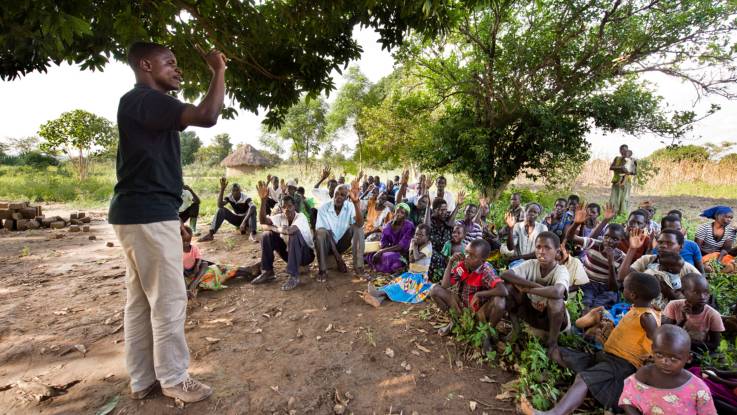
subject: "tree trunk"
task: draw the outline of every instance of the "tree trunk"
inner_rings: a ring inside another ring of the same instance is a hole
[[[484,195],[490,203],[498,200],[499,198],[507,187],[510,182],[504,182],[501,186],[495,187],[491,184],[483,186],[482,187]]]

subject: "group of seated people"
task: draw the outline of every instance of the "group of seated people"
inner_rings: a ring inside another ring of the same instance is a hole
[[[262,230],[260,274],[251,276],[253,285],[275,281],[274,251],[287,263],[287,277],[281,288],[288,291],[300,286],[300,269],[318,259],[317,282],[326,282],[331,261],[341,274],[349,271],[342,255],[350,249],[354,274],[369,281],[363,300],[377,308],[385,301],[417,303],[429,298],[453,316],[450,323],[438,331],[442,335],[451,334],[455,319],[469,309],[480,321],[494,327],[503,319],[509,320],[512,328],[505,341],[515,341],[523,321],[544,338],[550,358],[577,374],[573,385],[549,413],[562,414],[574,412],[590,394],[602,407],[636,413],[710,414],[719,411],[737,411],[737,391],[733,373],[700,370],[691,358],[715,351],[725,330],[724,317],[717,311],[709,287],[709,272],[735,272],[733,212],[730,207],[716,206],[700,214],[711,221],[698,226],[694,241],[687,240],[681,211],[672,210],[656,222],[654,203],[646,201],[629,214],[624,224],[614,223],[615,211],[611,205],[584,204],[576,195],[556,200],[553,210],[546,215],[541,204],[531,201],[524,205],[520,193],[512,194],[502,228],[496,230],[487,199],[466,203],[464,192],[450,193],[446,178],[422,175],[412,184],[406,171],[383,184],[379,177],[331,178],[331,170],[325,167],[309,198],[295,179],[287,182],[271,176],[257,185],[258,203],[247,197],[236,183],[226,197],[227,180],[221,179],[217,213],[208,232],[199,241],[210,241],[226,219],[256,242],[257,222]],[[181,220],[190,219],[191,228],[183,225],[185,274],[193,278],[194,287],[217,289],[229,278],[248,274],[244,268],[212,264],[204,261],[191,240],[196,231],[195,193],[186,186]],[[592,354],[558,346],[561,332],[578,332],[602,351]],[[580,293],[583,312],[572,322],[566,304]],[[370,281],[378,274],[391,275],[387,284],[377,287]],[[523,398],[520,408],[524,413],[541,413]],[[488,351],[500,340],[489,335],[484,341],[484,351]]]

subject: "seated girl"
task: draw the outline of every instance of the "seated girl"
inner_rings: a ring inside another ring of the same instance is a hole
[[[409,248],[410,242],[414,233],[414,224],[406,218],[411,208],[405,203],[401,203],[396,206],[395,216],[393,220],[385,225],[382,231],[381,242],[381,247],[376,253],[370,253],[365,255],[365,260],[368,266],[378,272],[391,274],[403,269],[406,263],[405,261]]]
[[[542,206],[533,202],[526,205],[525,218],[525,222],[517,222],[514,216],[508,212],[505,217],[505,222],[511,230],[505,243],[500,246],[501,253],[510,260],[510,268],[520,264],[525,260],[535,258],[535,241],[538,235],[543,232],[548,230],[546,225],[537,221],[537,219],[542,212]]]
[[[654,362],[639,368],[636,373],[628,377],[625,381],[619,404],[626,414],[639,414],[717,415],[715,405],[708,387],[701,378],[684,369],[685,365],[691,361],[690,351],[691,346],[688,334],[679,327],[665,324],[656,330],[652,345]]]
[[[217,265],[203,259],[197,246],[190,243],[194,232],[189,226],[183,225],[181,234],[183,243],[183,264],[185,281],[187,281],[187,292],[188,298],[195,298],[199,289],[220,290],[227,287],[222,284],[226,281],[235,277],[243,277],[248,279],[252,279],[260,273],[260,266],[258,270],[253,270],[249,267],[238,267],[226,265]]]
[[[388,284],[377,289],[369,282],[367,291],[363,295],[364,301],[375,307],[379,307],[386,298],[396,302],[413,303],[422,302],[427,296],[432,286],[428,279],[428,272],[432,255],[432,246],[429,240],[430,227],[425,224],[419,224],[416,229],[414,237],[410,243],[409,258],[409,271],[395,278]]]

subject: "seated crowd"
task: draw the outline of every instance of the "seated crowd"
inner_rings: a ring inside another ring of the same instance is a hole
[[[721,205],[707,209],[700,215],[710,221],[697,227],[694,240],[687,240],[681,211],[673,210],[656,220],[654,202],[645,202],[629,213],[624,223],[614,223],[617,210],[610,204],[585,203],[576,195],[556,200],[551,213],[534,201],[523,201],[520,193],[513,193],[501,228],[495,229],[488,200],[468,203],[464,192],[450,193],[445,178],[422,175],[410,184],[409,171],[384,182],[377,176],[332,179],[330,168],[325,168],[309,197],[296,180],[285,181],[271,176],[257,185],[257,202],[245,195],[239,184],[232,184],[226,196],[227,180],[221,179],[216,214],[208,231],[198,242],[211,241],[225,220],[261,245],[260,273],[252,276],[246,268],[205,262],[191,239],[198,234],[196,224],[200,200],[191,188],[185,187],[180,217],[191,226],[183,226],[184,269],[190,288],[220,289],[227,279],[245,275],[255,285],[277,280],[274,251],[287,263],[283,291],[300,286],[300,269],[317,260],[316,282],[327,282],[329,268],[349,272],[343,254],[350,250],[353,274],[369,281],[363,299],[378,308],[385,300],[415,304],[428,298],[452,316],[449,325],[438,330],[441,335],[451,334],[455,319],[468,309],[479,321],[495,327],[505,318],[512,326],[505,340],[487,336],[482,345],[487,352],[500,341],[515,341],[524,322],[543,338],[551,359],[576,373],[575,381],[553,409],[544,413],[571,414],[589,395],[603,408],[635,414],[706,414],[737,413],[737,379],[734,373],[700,369],[697,358],[715,352],[725,331],[724,316],[720,316],[710,292],[709,277],[713,271],[737,272],[733,209]],[[565,332],[579,334],[601,351],[592,354],[559,346],[559,336]],[[581,294],[582,316],[572,321],[566,305]],[[541,413],[523,398],[519,409],[524,413]],[[371,281],[379,274],[391,275],[381,287]]]

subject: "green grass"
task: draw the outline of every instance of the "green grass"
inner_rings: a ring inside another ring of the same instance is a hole
[[[663,192],[664,195],[675,196],[693,196],[713,198],[718,198],[733,199],[737,198],[737,184],[731,185],[718,185],[701,182],[683,182],[681,183],[676,183],[669,186]]]

